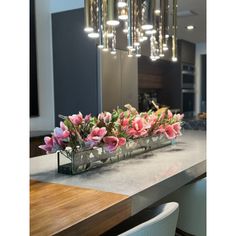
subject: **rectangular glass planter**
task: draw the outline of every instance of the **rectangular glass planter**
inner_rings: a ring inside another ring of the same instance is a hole
[[[85,150],[78,150],[77,152],[65,151],[60,151],[57,153],[58,167],[58,173],[66,174],[71,175],[78,174],[85,171],[98,167],[105,164],[111,163],[132,157],[138,154],[147,152],[151,150],[163,147],[171,144],[173,142],[167,139],[163,136],[156,136],[154,137],[148,137],[130,140],[123,146],[119,148],[114,152],[110,153],[105,150],[104,147],[98,147],[93,149]]]

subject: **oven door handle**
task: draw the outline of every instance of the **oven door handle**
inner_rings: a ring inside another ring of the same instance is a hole
[[[195,92],[194,89],[182,89],[182,93],[194,93]]]
[[[194,76],[194,72],[188,71],[182,71],[182,74],[186,75],[190,75]]]

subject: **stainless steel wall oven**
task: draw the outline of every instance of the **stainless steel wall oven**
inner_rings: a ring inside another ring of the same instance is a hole
[[[181,109],[184,114],[185,114],[185,118],[190,118],[194,116],[195,100],[195,69],[194,65],[190,64],[182,64],[181,77],[182,104],[182,108]]]

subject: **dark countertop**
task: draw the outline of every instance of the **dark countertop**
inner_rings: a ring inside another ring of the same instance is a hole
[[[30,131],[30,138],[43,137],[48,135],[52,135],[51,134],[52,131],[46,130],[36,130],[34,131]]]

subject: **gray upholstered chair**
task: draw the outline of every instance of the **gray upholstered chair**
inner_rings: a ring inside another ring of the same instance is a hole
[[[156,208],[151,211],[156,211],[151,213],[153,214],[154,212],[154,217],[136,226],[121,234],[119,235],[122,236],[174,236],[175,234],[176,226],[179,212],[179,208],[178,203],[174,202],[169,202],[171,203],[167,203],[163,204]]]

